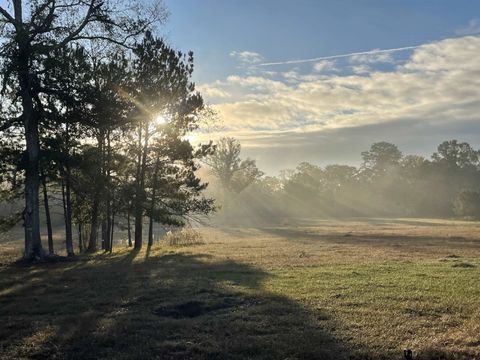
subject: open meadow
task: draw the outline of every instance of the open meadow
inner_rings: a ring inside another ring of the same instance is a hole
[[[346,221],[304,221],[263,228],[201,228],[204,244],[185,247],[173,247],[161,242],[137,252],[117,244],[112,254],[83,255],[73,260],[27,266],[13,262],[21,243],[3,241],[0,274],[0,359],[241,359],[402,359],[405,347],[413,350],[415,359],[479,359],[480,353],[480,223],[424,219],[355,219]]]

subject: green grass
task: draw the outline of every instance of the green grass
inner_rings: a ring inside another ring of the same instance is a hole
[[[327,314],[324,325],[332,330],[336,337],[350,343],[349,348],[360,352],[365,351],[378,357],[393,358],[404,348],[412,348],[428,357],[432,356],[432,351],[442,349],[445,355],[470,358],[479,355],[480,337],[480,293],[478,264],[460,271],[448,262],[431,262],[419,261],[414,263],[401,261],[378,264],[357,264],[345,266],[311,267],[274,272],[276,276],[273,280],[267,282],[266,289],[283,295],[305,305],[310,309],[318,309]]]
[[[413,348],[416,359],[480,359],[480,245],[477,239],[477,225],[470,230],[445,223],[444,237],[438,236],[433,228],[421,228],[416,235],[408,224],[404,228],[349,224],[335,224],[335,232],[327,223],[317,227],[274,229],[225,229],[221,231],[205,231],[206,244],[185,248],[175,248],[163,245],[139,252],[123,249],[116,250],[112,255],[99,254],[74,261],[30,266],[7,264],[0,270],[0,359],[354,359],[402,359],[403,348]],[[360,233],[343,236],[353,228]]]

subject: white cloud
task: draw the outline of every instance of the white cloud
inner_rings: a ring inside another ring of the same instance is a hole
[[[377,63],[393,63],[394,61],[392,56],[392,52],[383,52],[379,49],[375,49],[368,53],[360,54],[356,54],[349,57],[349,62],[354,63],[370,63],[368,64]]]
[[[263,76],[230,76],[222,82],[215,83],[215,87],[232,94],[231,98],[226,98],[215,106],[223,118],[225,131],[241,133],[250,138],[249,146],[253,147],[260,131],[271,132],[269,140],[262,141],[262,146],[273,144],[275,135],[286,132],[300,134],[305,139],[323,132],[344,129],[395,124],[422,124],[422,127],[431,129],[454,128],[460,124],[470,124],[479,120],[480,108],[480,63],[477,58],[480,51],[480,36],[467,36],[459,38],[447,39],[418,47],[404,64],[389,71],[375,71],[371,64],[361,63],[352,66],[353,74],[336,73],[326,76],[316,73],[304,74],[294,71],[279,74],[274,78]]]
[[[363,64],[359,64],[361,65],[352,66],[351,69],[353,73],[358,74],[367,74],[371,72],[372,70],[369,65]]]
[[[250,65],[259,63],[259,62],[263,61],[263,58],[259,53],[251,51],[231,51],[229,55],[234,58],[241,62],[241,63]]]
[[[197,87],[197,89],[204,97],[209,98],[228,98],[231,96],[226,90],[214,85],[201,85]]]
[[[323,72],[336,71],[338,70],[335,65],[335,61],[331,60],[322,60],[324,61],[320,61],[314,64],[313,69],[316,72]]]
[[[480,32],[480,18],[474,18],[469,21],[469,22],[467,26],[457,29],[455,33],[458,35],[472,35],[479,34]]]
[[[236,75],[227,76],[227,80],[226,84],[238,86],[247,88],[251,91],[261,91],[270,93],[273,91],[279,91],[288,89],[287,85],[280,81],[274,80],[259,76],[248,76],[244,77]]]

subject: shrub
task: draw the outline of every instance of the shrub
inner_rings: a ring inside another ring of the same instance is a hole
[[[191,228],[183,228],[178,231],[170,231],[165,235],[165,239],[168,245],[173,246],[192,246],[197,245],[204,244],[203,236],[197,231]]]

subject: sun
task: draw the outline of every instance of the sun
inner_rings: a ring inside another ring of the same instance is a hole
[[[154,120],[157,125],[162,125],[167,123],[167,119],[162,115],[157,115]]]
[[[190,134],[183,136],[183,139],[189,141],[191,143],[196,143],[198,139],[198,136],[195,134],[190,133]]]

